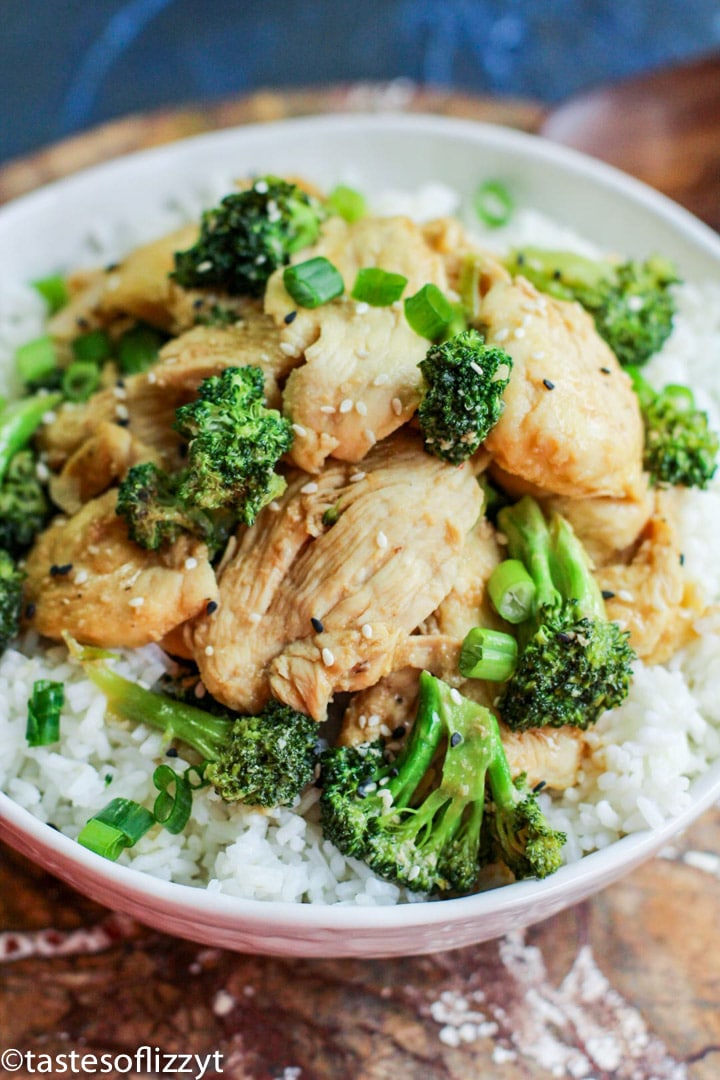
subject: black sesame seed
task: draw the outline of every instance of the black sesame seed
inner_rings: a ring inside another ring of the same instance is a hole
[[[366,781],[359,784],[357,788],[356,793],[358,797],[363,799],[367,797],[368,791],[368,786],[369,782]]]
[[[564,644],[569,643],[572,639],[568,633],[562,632],[558,632],[556,636],[558,641]]]
[[[115,424],[120,427],[125,428],[129,427],[129,419],[125,418],[118,418],[115,420]]]
[[[533,793],[538,793],[544,789],[547,785],[546,781],[542,780],[535,785],[533,789]]]
[[[122,378],[118,378],[116,381],[116,386],[119,388],[125,388],[125,380]]]
[[[390,777],[397,777],[399,774],[399,769],[394,766],[389,770],[388,775]]]
[[[36,604],[31,602],[25,606],[25,617],[28,619],[32,619],[36,612]]]
[[[55,564],[51,565],[50,570],[50,577],[65,576],[73,569],[73,563],[59,565]]]
[[[611,590],[602,590],[602,596],[604,600],[609,600],[615,598],[615,592]]]
[[[285,324],[290,325],[294,321],[297,316],[297,312],[298,311],[294,310],[287,313],[284,319]]]
[[[462,734],[459,732],[454,732],[450,739],[450,747],[457,747],[463,740]]]
[[[187,456],[188,450],[187,444],[182,443],[178,445],[178,454],[180,458],[184,460]]]
[[[562,279],[562,275],[561,270],[556,268],[553,272],[552,276],[554,281],[559,281]]]
[[[196,311],[202,309],[205,303],[204,299],[200,298],[193,301],[193,307]]]
[[[520,266],[524,265],[526,260],[525,256],[522,252],[518,254],[517,259],[517,264]]]
[[[218,603],[213,600],[209,600],[206,606],[206,614],[213,614],[218,608]]]
[[[166,756],[172,758],[178,757],[178,750],[174,747],[169,747],[166,751]]]
[[[611,369],[610,369],[606,367],[601,367],[600,370],[603,374],[608,375],[612,374],[611,373]]]
[[[311,624],[316,633],[324,633],[324,626],[321,620],[315,617],[311,617]]]
[[[555,384],[549,379],[545,378],[543,380],[543,384],[546,388],[546,389],[551,391],[555,388]]]
[[[406,730],[405,725],[401,724],[395,728],[392,732],[392,738],[397,739],[401,739],[404,735]]]
[[[680,553],[679,558],[679,562],[680,566],[683,566],[685,562],[685,557],[684,553]]]
[[[90,325],[87,319],[83,317],[76,317],[76,324],[79,329],[87,329]]]
[[[120,263],[116,262],[110,262],[105,267],[105,273],[112,273],[120,268]]]

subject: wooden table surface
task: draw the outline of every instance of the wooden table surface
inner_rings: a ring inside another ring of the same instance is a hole
[[[133,1054],[143,1045],[155,1053],[207,1055],[205,1076],[237,1080],[495,1080],[545,1080],[556,1077],[601,1080],[716,1080],[720,1075],[720,856],[720,810],[705,814],[672,848],[591,900],[528,931],[479,946],[423,958],[365,961],[303,961],[246,956],[202,947],[152,931],[98,907],[8,849],[0,846],[0,1047],[43,1054]],[[0,200],[101,159],[217,126],[322,111],[403,109],[466,116],[536,130],[553,119],[532,103],[488,101],[421,91],[402,83],[283,94],[265,93],[240,101],[127,119],[83,135],[0,170]],[[139,1078],[158,1076],[163,1059],[132,1065],[122,1057],[117,1069]],[[0,1076],[36,1076],[44,1059],[36,1056],[34,1067],[14,1070],[12,1057]],[[682,185],[675,176],[673,194],[683,198]],[[714,127],[715,151],[720,143],[720,122]]]

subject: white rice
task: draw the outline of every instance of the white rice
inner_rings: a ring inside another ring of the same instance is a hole
[[[716,674],[720,669],[720,614],[698,621],[700,637],[663,667],[638,664],[627,702],[601,719],[590,734],[591,753],[577,785],[554,800],[543,794],[543,806],[554,824],[568,832],[567,861],[615,842],[621,835],[658,826],[688,806],[690,783],[720,755],[720,703]],[[162,761],[182,770],[186,761],[165,757],[163,737],[142,727],[131,730],[104,720],[104,698],[59,646],[40,649],[38,641],[31,634],[0,658],[0,697],[6,715],[0,719],[0,788],[28,811],[72,837],[115,795],[151,805],[156,793],[152,784],[153,767]],[[119,860],[155,876],[240,897],[326,904],[391,904],[420,898],[375,877],[362,863],[345,857],[323,838],[318,824],[317,789],[310,789],[295,808],[264,812],[225,804],[210,790],[195,793],[191,821],[181,836],[156,827]],[[646,372],[658,385],[671,381],[692,383],[716,427],[720,425],[720,373],[716,361],[720,337],[720,283],[679,285],[676,329]],[[720,531],[720,479],[709,492],[684,492],[680,520],[686,569],[708,603],[720,601],[720,560],[713,557]],[[94,231],[68,258],[68,266],[115,260],[136,243],[193,216],[228,187],[225,177],[206,189],[165,205],[160,215],[128,232],[118,223]],[[16,346],[42,333],[44,308],[34,291],[15,282],[0,283],[0,394],[12,389],[12,355]],[[35,679],[61,680],[67,689],[59,747],[28,748],[25,737],[27,702]],[[533,211],[517,213],[510,228],[479,236],[484,243],[499,247],[527,243],[596,253],[592,245]],[[391,193],[375,207],[385,213],[405,212],[421,220],[459,210],[454,193],[436,184],[413,195]],[[150,687],[170,664],[162,651],[152,646],[122,655],[118,670]]]

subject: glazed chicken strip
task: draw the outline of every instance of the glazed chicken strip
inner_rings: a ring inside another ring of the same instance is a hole
[[[297,307],[285,289],[281,269],[269,279],[264,307],[281,329],[283,348],[305,361],[291,373],[283,394],[284,410],[297,427],[292,456],[295,465],[309,472],[318,472],[328,456],[359,463],[374,445],[409,420],[418,405],[421,374],[417,365],[425,356],[429,343],[409,328],[400,303],[387,307],[370,307],[349,298],[359,268],[378,267],[407,277],[405,296],[412,295],[428,282],[447,289],[444,259],[428,245],[419,227],[406,218],[364,218],[351,225],[336,217],[327,222],[317,245],[298,254],[295,262],[322,255],[338,267],[346,286],[346,296],[314,309],[299,309],[289,325],[284,318]]]
[[[198,614],[217,594],[215,576],[204,544],[184,535],[164,551],[146,551],[128,540],[126,524],[115,514],[116,491],[112,490],[86,504],[81,511],[69,519],[58,519],[39,536],[27,559],[26,602],[34,608],[31,626],[49,639],[61,640],[65,631],[83,643],[106,647],[137,647],[161,640],[173,628]]]
[[[120,385],[98,391],[84,404],[67,404],[57,411],[57,419],[40,431],[39,441],[51,468],[58,468],[88,439],[93,436],[100,422],[123,423],[137,442],[157,452],[161,460],[169,465],[178,464],[179,437],[172,428],[176,408],[194,398],[202,380],[232,366],[257,365],[264,371],[266,392],[270,404],[279,405],[276,379],[288,370],[291,361],[279,349],[278,333],[271,321],[256,308],[249,308],[245,319],[229,328],[196,327],[166,344],[161,351],[158,361],[146,372],[126,377]]]
[[[611,595],[606,601],[608,617],[630,631],[630,643],[644,661],[651,664],[664,663],[694,636],[693,624],[703,612],[703,605],[684,568],[677,524],[676,492],[659,490],[656,494],[653,515],[639,538],[639,543],[626,562],[605,566],[598,571],[598,580],[602,588]]]
[[[504,397],[505,411],[485,442],[499,468],[547,493],[579,498],[592,496],[637,500],[647,488],[642,471],[643,427],[636,395],[613,353],[597,333],[592,318],[578,305],[543,296],[521,276],[513,280],[506,272],[498,270],[481,302],[480,317],[490,344],[499,345],[510,354],[515,365]]]
[[[437,607],[452,586],[466,535],[479,515],[482,495],[469,467],[453,468],[425,453],[419,438],[404,432],[382,443],[369,454],[360,473],[348,465],[331,465],[313,482],[305,476],[292,482],[278,512],[266,508],[252,529],[241,531],[238,550],[219,576],[220,610],[200,621],[195,632],[195,655],[206,687],[219,700],[242,711],[255,711],[271,694],[318,719],[324,719],[327,703],[338,689],[357,690],[376,681],[392,667],[394,646]],[[326,508],[335,506],[338,519],[331,527],[321,523]]]
[[[154,461],[160,464],[158,455],[135,439],[127,429],[107,421],[102,421],[92,436],[82,443],[66,462],[61,472],[51,477],[49,486],[53,502],[69,515],[76,513],[84,503],[106,491],[116,481],[124,477],[132,466],[141,462]]]

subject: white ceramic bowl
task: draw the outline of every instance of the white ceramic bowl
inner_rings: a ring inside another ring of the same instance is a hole
[[[427,117],[352,117],[299,120],[214,133],[109,163],[36,192],[0,210],[0,281],[6,273],[24,281],[45,273],[57,263],[59,253],[71,261],[86,223],[99,219],[110,237],[114,226],[156,213],[156,234],[173,224],[167,198],[207,184],[207,178],[268,172],[300,174],[327,186],[348,178],[369,194],[390,188],[411,189],[434,180],[448,184],[468,199],[481,177],[503,177],[524,205],[534,206],[603,246],[639,256],[658,250],[676,260],[686,279],[720,278],[720,239],[692,216],[643,185],[596,161],[531,136],[474,123]],[[529,881],[466,898],[391,907],[328,907],[241,900],[164,882],[100,858],[61,835],[0,794],[0,837],[98,901],[162,930],[210,944],[252,952],[301,956],[389,956],[428,952],[470,944],[543,919],[595,893],[649,857],[720,796],[719,761],[692,788],[692,802],[684,813],[658,829],[630,836],[541,882]]]

